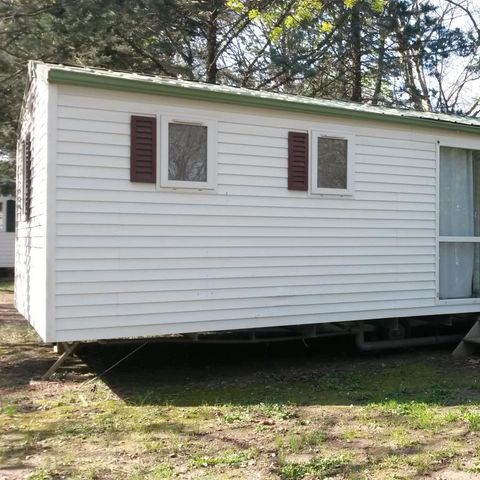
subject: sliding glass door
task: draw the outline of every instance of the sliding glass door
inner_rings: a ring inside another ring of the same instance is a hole
[[[458,148],[441,147],[440,151],[439,228],[439,299],[449,299],[476,298],[480,297],[480,155],[478,151]]]

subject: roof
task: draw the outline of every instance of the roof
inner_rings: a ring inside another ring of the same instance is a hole
[[[276,93],[189,81],[161,76],[154,76],[95,68],[68,66],[38,62],[30,62],[31,71],[35,71],[39,68],[45,70],[50,83],[64,84],[175,97],[219,103],[272,109],[311,114],[328,115],[354,119],[373,120],[414,126],[445,129],[476,134],[480,134],[480,119],[472,117],[374,106],[370,105],[306,97],[297,95]]]

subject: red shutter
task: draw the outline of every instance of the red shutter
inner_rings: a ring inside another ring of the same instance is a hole
[[[24,193],[25,219],[28,221],[31,217],[31,211],[32,189],[32,162],[31,141],[30,134],[28,134],[24,144],[24,186],[25,190]]]
[[[156,117],[131,116],[131,166],[130,177],[132,182],[152,183],[156,183]]]
[[[288,189],[291,190],[308,191],[308,133],[298,132],[288,132]]]

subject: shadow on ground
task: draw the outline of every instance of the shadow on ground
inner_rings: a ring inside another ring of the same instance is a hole
[[[361,354],[355,348],[350,337],[310,341],[306,344],[298,341],[263,345],[195,345],[151,343],[145,346],[105,375],[101,377],[116,394],[130,404],[137,405],[153,404],[183,406],[220,405],[227,404],[248,405],[262,403],[308,405],[361,405],[388,400],[403,402],[412,401],[443,405],[454,405],[480,401],[480,389],[476,374],[476,363],[455,362],[450,358],[451,347],[412,349],[385,353]],[[84,345],[78,355],[97,376],[101,373],[135,349],[139,343],[117,345]]]
[[[151,341],[109,372],[103,373],[138,347],[143,341],[130,343],[84,344],[78,350],[77,357],[60,370],[57,379],[78,383],[98,374],[116,395],[131,405],[158,405],[193,406],[234,404],[239,405],[250,405],[259,403],[309,405],[361,405],[388,400],[403,402],[414,401],[448,406],[480,401],[480,389],[478,377],[478,365],[475,360],[468,362],[454,362],[449,355],[453,347],[407,349],[390,352],[363,354],[356,350],[352,337],[333,337],[325,339],[259,344],[176,344]],[[0,344],[0,388],[16,388],[27,385],[31,379],[39,379],[57,357],[50,348],[41,344],[31,328],[15,311],[10,303],[2,303],[0,307],[0,332],[3,340]]]

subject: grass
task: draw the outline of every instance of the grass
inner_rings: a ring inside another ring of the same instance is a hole
[[[14,285],[13,281],[0,281],[0,292],[2,292],[13,293],[14,289]]]
[[[193,464],[198,467],[208,467],[220,465],[235,467],[245,464],[254,457],[253,451],[242,451],[228,450],[212,457],[205,456],[195,457],[193,460]]]
[[[275,439],[275,444],[279,450],[284,450],[286,449],[292,452],[298,453],[305,449],[317,447],[327,441],[327,435],[325,431],[312,429],[311,431],[304,431],[296,434],[284,436],[280,436]]]
[[[345,455],[338,455],[340,456],[318,457],[303,463],[295,463],[287,462],[280,468],[280,478],[287,480],[300,480],[308,476],[309,478],[322,479],[336,474],[340,472],[350,465],[350,458]]]
[[[71,363],[54,382],[29,382],[43,372],[56,357],[42,345],[22,321],[0,322],[2,344],[0,390],[0,476],[17,472],[19,478],[38,480],[63,478],[82,479],[248,479],[253,478],[289,480],[333,478],[353,480],[448,478],[444,471],[455,475],[480,474],[480,387],[476,363],[453,364],[448,350],[414,351],[382,356],[361,356],[351,351],[333,358],[318,351],[282,357],[283,351],[234,350],[230,346],[227,352],[215,347],[189,351],[189,359],[178,358],[182,348],[152,345],[108,374],[103,380],[85,384],[93,372],[102,372],[132,348],[127,346],[122,350],[99,347],[79,351],[83,362]]]

